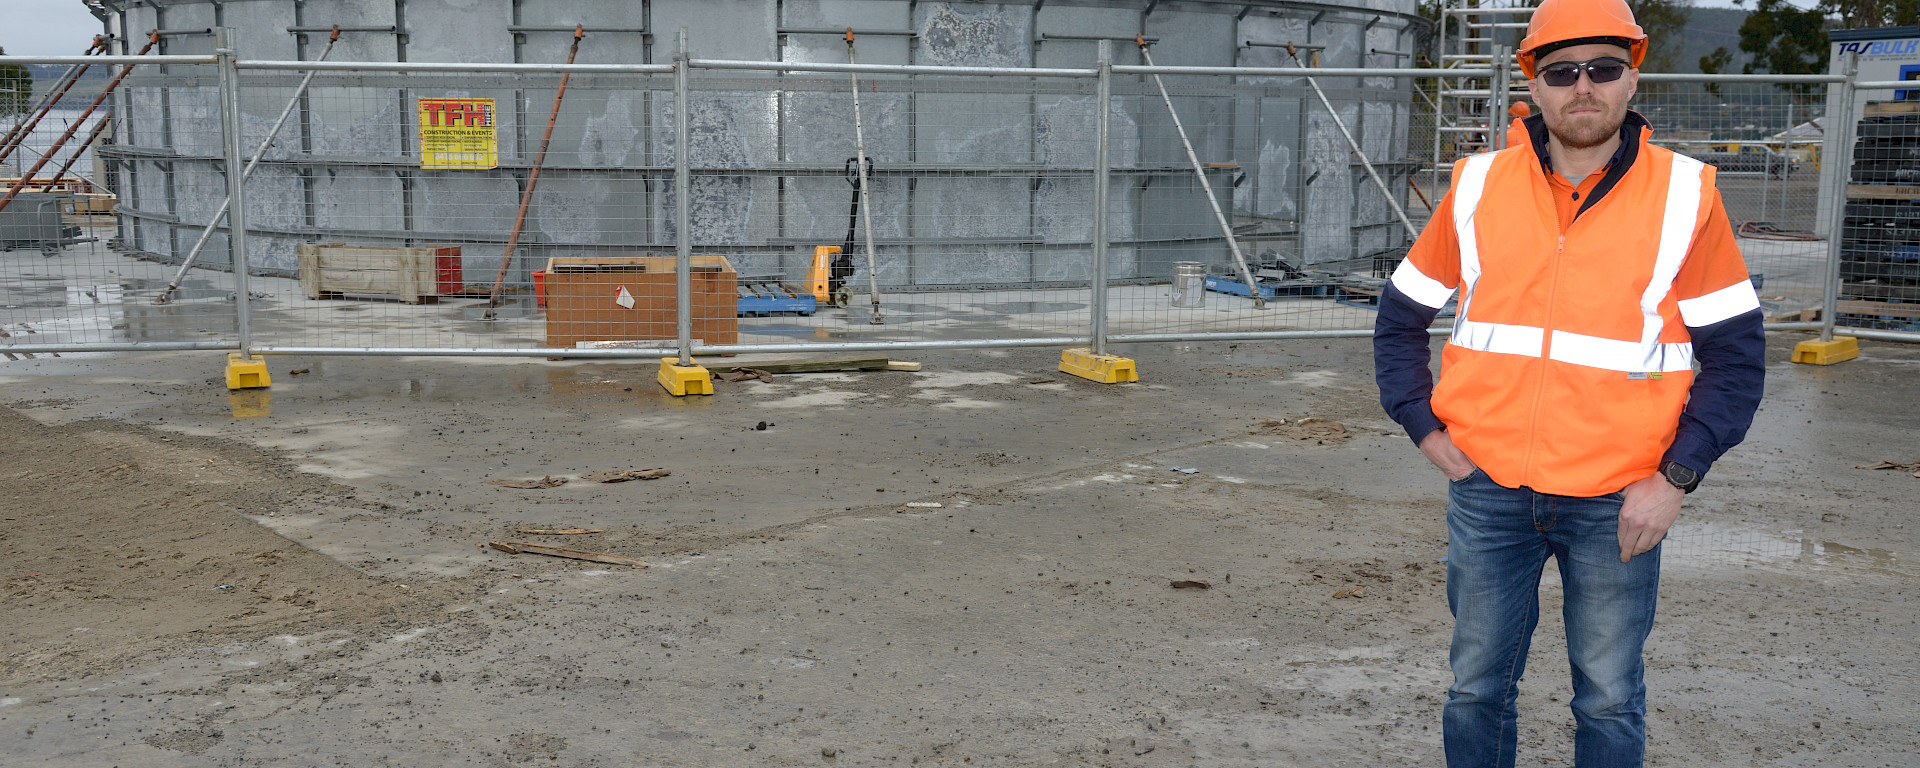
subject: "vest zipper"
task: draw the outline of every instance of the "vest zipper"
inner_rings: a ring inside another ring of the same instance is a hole
[[[1558,236],[1551,270],[1546,321],[1543,329],[1543,344],[1536,376],[1536,389],[1532,411],[1529,419],[1527,449],[1522,468],[1522,484],[1532,488],[1531,473],[1532,456],[1538,441],[1538,427],[1544,395],[1546,370],[1551,358],[1552,333],[1555,326],[1553,316],[1557,301],[1558,274],[1564,255],[1566,236],[1564,232]]]

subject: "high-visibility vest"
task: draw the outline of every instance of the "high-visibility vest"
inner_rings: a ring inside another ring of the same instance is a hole
[[[1439,309],[1458,287],[1461,295],[1451,335],[1442,354],[1442,373],[1432,396],[1432,408],[1460,449],[1498,484],[1569,496],[1602,496],[1654,473],[1674,435],[1693,380],[1693,351],[1687,326],[1703,327],[1759,308],[1737,248],[1689,255],[1715,178],[1701,162],[1648,144],[1642,139],[1632,164],[1611,190],[1560,234],[1553,194],[1534,149],[1525,145],[1467,158],[1455,165],[1451,223],[1458,247],[1457,264],[1446,254],[1416,248],[1392,275],[1396,289],[1421,304]],[[1691,269],[1686,290],[1675,290],[1683,266]]]

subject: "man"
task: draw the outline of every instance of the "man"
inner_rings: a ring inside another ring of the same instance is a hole
[[[1524,101],[1517,101],[1510,106],[1508,112],[1512,119],[1505,136],[1505,146],[1513,146],[1528,143],[1527,134],[1523,122],[1531,113],[1528,103]]]
[[[1660,542],[1690,493],[1717,458],[1743,438],[1762,393],[1764,340],[1759,305],[1720,202],[1712,167],[1649,144],[1645,118],[1628,110],[1647,42],[1623,0],[1545,0],[1534,14],[1518,55],[1538,114],[1525,119],[1526,143],[1455,162],[1451,190],[1393,278],[1379,310],[1374,352],[1383,405],[1450,481],[1448,599],[1457,623],[1449,659],[1455,676],[1443,713],[1444,744],[1450,767],[1514,765],[1518,685],[1538,615],[1538,582],[1547,557],[1557,562],[1562,583],[1576,727],[1575,766],[1640,766],[1646,746],[1643,644],[1651,629],[1658,589]],[[1430,376],[1427,328],[1457,288],[1460,296],[1437,385]]]

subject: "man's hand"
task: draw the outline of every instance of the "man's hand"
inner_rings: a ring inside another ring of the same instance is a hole
[[[1619,515],[1618,534],[1622,562],[1629,562],[1632,557],[1650,550],[1661,541],[1679,514],[1685,493],[1658,474],[1634,482],[1622,490],[1624,501]]]
[[[1446,475],[1452,481],[1460,480],[1472,473],[1476,466],[1464,453],[1455,446],[1446,430],[1435,430],[1422,439],[1419,444],[1419,448],[1429,461]]]

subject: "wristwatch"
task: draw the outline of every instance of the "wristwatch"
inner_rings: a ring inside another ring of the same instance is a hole
[[[1699,485],[1701,477],[1697,472],[1683,465],[1673,461],[1664,461],[1659,467],[1660,473],[1669,483],[1687,493],[1693,492]]]

